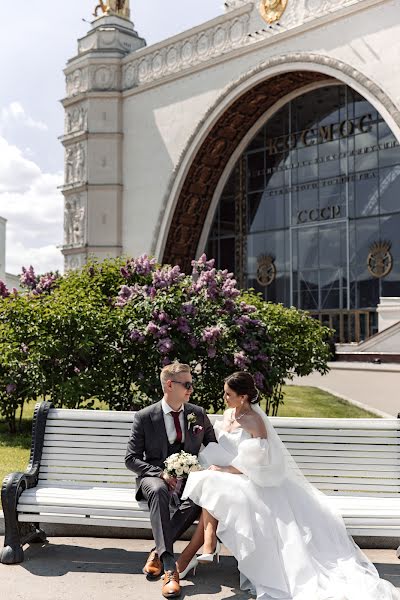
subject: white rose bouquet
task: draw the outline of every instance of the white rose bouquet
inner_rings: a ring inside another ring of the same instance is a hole
[[[165,467],[164,474],[170,477],[179,478],[187,478],[190,473],[191,472],[203,470],[199,463],[197,457],[187,452],[181,451],[170,456],[164,461]]]

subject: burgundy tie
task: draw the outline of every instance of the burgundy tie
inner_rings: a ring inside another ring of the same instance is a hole
[[[171,413],[173,417],[176,431],[176,443],[181,443],[182,441],[182,431],[179,419],[180,412],[177,412],[171,411]]]

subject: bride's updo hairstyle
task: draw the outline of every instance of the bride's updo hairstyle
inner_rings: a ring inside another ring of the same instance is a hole
[[[226,378],[225,382],[236,394],[241,395],[247,395],[248,399],[251,404],[257,404],[259,401],[259,394],[252,376],[249,372],[240,371],[234,373]]]

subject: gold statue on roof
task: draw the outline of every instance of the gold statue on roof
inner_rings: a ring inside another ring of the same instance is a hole
[[[93,14],[96,17],[100,16],[98,14],[99,10],[101,10],[103,14],[110,15],[117,15],[124,18],[129,19],[130,17],[130,13],[129,0],[99,0],[99,3],[96,7]]]
[[[260,11],[261,15],[266,22],[270,24],[279,21],[285,10],[288,2],[288,0],[261,0],[260,5]]]

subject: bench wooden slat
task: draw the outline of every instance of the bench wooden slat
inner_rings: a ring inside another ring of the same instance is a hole
[[[366,444],[369,447],[373,447],[371,450],[375,450],[375,445],[381,445],[385,447],[392,446],[397,449],[400,441],[394,438],[385,439],[384,437],[361,438],[352,437],[338,438],[334,436],[316,437],[314,440],[305,435],[301,436],[291,436],[281,435],[280,437],[287,447],[291,447],[298,442],[310,444],[310,445],[317,444],[320,446],[334,444],[340,449],[350,445],[356,445],[359,447]]]
[[[352,451],[377,452],[383,452],[387,451],[388,447],[387,445],[375,446],[360,444],[333,444],[329,443],[325,444],[304,442],[304,443],[289,442],[284,445],[290,450],[307,450],[320,453],[319,451],[327,451],[331,450],[339,453],[339,457],[341,451]],[[394,456],[399,455],[399,453],[393,452]]]
[[[144,514],[140,519],[120,518],[116,517],[114,518],[106,517],[102,518],[98,517],[89,518],[85,517],[72,516],[54,515],[44,513],[40,515],[40,523],[72,524],[77,525],[86,525],[103,526],[125,528],[148,529],[150,528],[150,518],[145,518]],[[17,519],[21,522],[32,522],[32,515],[28,514],[19,514]]]
[[[90,427],[95,428],[118,430],[125,431],[129,433],[132,427],[133,419],[130,421],[111,421],[105,419],[101,421],[97,420],[78,420],[56,419],[49,417],[47,422],[49,427],[56,429],[59,428],[77,429]]]
[[[280,417],[271,417],[270,419],[275,429],[279,432],[284,429],[302,428],[302,430],[315,429],[355,429],[360,430],[364,429],[371,430],[400,430],[400,422],[395,418],[389,419],[362,419],[350,418],[342,419],[320,418]]]

